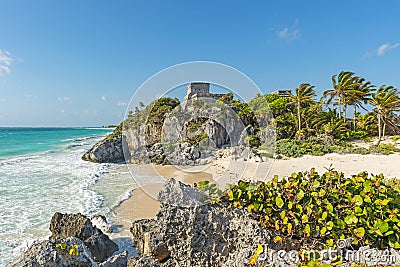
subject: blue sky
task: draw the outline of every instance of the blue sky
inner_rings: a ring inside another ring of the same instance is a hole
[[[238,69],[250,77],[266,93],[283,88],[292,89],[305,82],[315,85],[318,92],[330,88],[330,76],[343,70],[352,70],[377,85],[389,84],[400,88],[400,1],[186,1],[49,1],[0,1],[0,126],[98,126],[119,123],[123,118],[127,104],[136,89],[152,75],[169,66],[184,62],[199,60],[220,62]]]

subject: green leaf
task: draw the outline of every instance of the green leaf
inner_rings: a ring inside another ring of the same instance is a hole
[[[331,221],[329,221],[329,223],[328,221],[326,225],[328,230],[332,230],[334,225],[335,224]]]
[[[326,227],[322,227],[320,231],[321,235],[325,235],[326,231],[327,233],[327,228]]]
[[[283,209],[280,213],[280,215],[281,219],[285,218],[286,214],[286,211],[284,210]]]
[[[323,221],[324,220],[327,218],[328,213],[327,212],[323,212],[321,217]]]
[[[334,245],[334,240],[333,239],[330,239],[326,240],[326,242],[329,247],[333,247]]]
[[[249,212],[253,211],[251,210],[254,209],[255,206],[252,204],[250,204],[247,208],[248,212]]]
[[[296,208],[298,209],[299,213],[302,213],[303,211],[303,209],[301,205],[300,204],[296,204]]]
[[[340,229],[344,229],[346,228],[346,224],[343,220],[339,219],[336,219],[335,221],[335,225]]]
[[[326,207],[329,212],[329,213],[333,213],[333,207],[331,203],[328,203]]]
[[[229,201],[230,199],[232,201],[234,199],[233,192],[234,191],[230,190],[228,192]]]
[[[307,235],[305,236],[309,237],[311,233],[311,230],[310,225],[307,224],[304,229],[303,232]]]
[[[304,191],[300,189],[296,196],[296,200],[299,201],[304,198]]]
[[[280,208],[282,208],[284,204],[284,200],[283,202],[282,198],[278,197],[276,197],[276,201],[275,199],[276,205]]]
[[[308,222],[308,218],[309,218],[307,214],[304,214],[301,218],[301,220],[303,223]]]
[[[388,236],[393,234],[395,232],[391,230],[389,231],[387,231],[384,235],[384,236]]]
[[[389,230],[389,226],[387,222],[382,220],[379,220],[378,222],[374,224],[374,228],[378,229],[381,233],[384,233],[388,231]]]
[[[287,225],[287,232],[290,234],[292,231],[292,225],[293,224],[289,223]]]
[[[392,241],[389,240],[389,246],[396,249],[400,249],[400,243],[397,241],[392,242]]]
[[[355,229],[354,232],[355,235],[360,238],[364,237],[365,233],[365,229],[362,227]]]
[[[387,199],[385,199],[381,201],[380,205],[386,206],[387,204],[388,206],[389,200]]]
[[[361,210],[361,208],[357,206],[357,208],[356,206],[354,210],[357,215],[358,215],[362,214],[363,210],[362,208]]]
[[[347,225],[354,225],[358,222],[358,218],[354,215],[353,214],[348,216],[344,219],[344,220]]]
[[[354,205],[361,206],[363,204],[363,200],[361,196],[359,195],[357,195],[353,197],[353,202],[356,204]]]

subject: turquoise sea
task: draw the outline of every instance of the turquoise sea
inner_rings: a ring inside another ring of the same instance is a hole
[[[50,233],[48,229],[51,217],[56,211],[63,212],[80,212],[86,215],[103,214],[110,217],[114,207],[127,198],[134,184],[126,169],[123,165],[109,164],[99,164],[82,161],[81,157],[91,146],[112,131],[111,129],[99,128],[0,128],[0,266],[4,266],[35,240],[47,238]]]

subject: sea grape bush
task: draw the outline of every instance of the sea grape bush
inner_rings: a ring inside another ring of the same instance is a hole
[[[326,247],[334,247],[339,239],[354,238],[354,245],[372,245],[377,248],[382,249],[389,247],[400,249],[400,191],[385,183],[383,175],[368,176],[366,171],[347,179],[341,172],[332,170],[320,175],[313,168],[309,172],[300,173],[294,173],[289,177],[278,180],[277,176],[270,182],[258,182],[240,181],[236,184],[229,185],[222,198],[217,201],[213,200],[213,203],[220,202],[226,205],[246,210],[260,222],[261,226],[274,229],[279,234],[274,237],[275,242],[291,242],[295,240],[305,240],[304,244],[320,244]],[[212,189],[214,195],[219,192],[207,183],[200,187],[204,190]]]

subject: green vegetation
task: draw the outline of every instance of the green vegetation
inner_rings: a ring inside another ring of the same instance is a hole
[[[272,229],[276,233],[275,242],[280,242],[286,249],[302,249],[306,248],[319,249],[326,247],[334,247],[339,239],[355,238],[353,244],[360,245],[369,245],[381,249],[389,247],[400,249],[400,219],[398,215],[400,211],[400,197],[398,181],[391,179],[384,179],[383,175],[371,176],[364,172],[346,179],[342,173],[332,170],[320,175],[313,168],[309,172],[301,173],[294,173],[289,177],[278,180],[277,176],[270,182],[254,182],[240,181],[236,184],[229,185],[224,192],[219,191],[215,186],[207,182],[201,182],[195,186],[209,193],[211,203],[218,203],[232,208],[245,209],[256,219],[260,222],[260,226]]]
[[[272,122],[276,128],[277,147],[276,152],[289,157],[298,157],[305,154],[320,155],[333,152],[344,153],[359,153],[363,154],[372,153],[386,154],[399,151],[394,146],[380,145],[381,141],[388,134],[394,135],[400,133],[400,118],[396,112],[400,111],[400,101],[399,90],[391,86],[384,85],[377,88],[368,81],[352,72],[341,71],[338,75],[332,75],[332,88],[323,92],[322,97],[318,102],[315,98],[316,94],[313,86],[307,83],[301,84],[290,97],[282,96],[276,94],[258,95],[249,102],[249,107],[254,111],[258,118],[262,118],[263,114],[272,113],[273,117]],[[359,140],[369,141],[375,136],[379,137],[377,144],[368,149],[351,146],[348,141]],[[354,110],[352,118],[347,117],[349,105]],[[366,104],[372,105],[372,111],[368,112]],[[366,114],[359,114],[358,109],[366,110]],[[399,137],[394,136],[393,141],[397,141]]]
[[[77,244],[69,244],[63,243],[59,243],[55,245],[56,248],[61,250],[64,251],[69,252],[67,253],[73,257],[75,257],[79,255],[79,248]]]
[[[386,155],[391,154],[396,152],[400,152],[400,149],[396,147],[392,144],[386,144],[374,145],[368,148],[358,147],[346,142],[342,141],[337,141],[333,144],[326,142],[321,142],[321,140],[315,139],[310,139],[302,141],[297,140],[293,139],[282,139],[277,141],[276,153],[283,155],[287,157],[300,157],[304,155],[308,154],[316,156],[320,156],[329,153],[350,154],[379,154]]]
[[[187,122],[187,130],[190,132],[196,132],[200,127],[203,124],[208,120],[206,117],[198,117],[198,118],[190,120],[191,121]]]
[[[208,139],[208,135],[206,133],[202,132],[201,133],[196,135],[189,139],[184,140],[184,142],[187,142],[193,145],[198,146],[200,145],[201,141]]]

